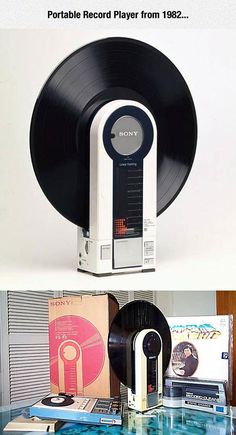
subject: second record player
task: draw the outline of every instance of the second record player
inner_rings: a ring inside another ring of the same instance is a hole
[[[30,416],[34,416],[42,418],[55,419],[72,422],[91,424],[122,425],[123,410],[123,406],[119,400],[115,398],[108,399],[77,396],[73,396],[60,393],[59,395],[51,394],[34,404],[30,409]]]

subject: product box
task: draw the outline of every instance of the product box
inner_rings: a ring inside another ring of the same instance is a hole
[[[233,334],[232,328],[233,316],[220,315],[218,316],[171,317],[167,318],[170,327],[172,339],[172,353],[170,363],[166,375],[173,377],[193,377],[205,380],[210,380],[227,381],[230,388],[232,387],[232,350],[233,344],[232,340]]]
[[[51,392],[54,393],[64,392],[68,394],[107,398],[119,395],[119,382],[111,368],[109,361],[107,349],[107,343],[110,324],[119,309],[118,303],[112,295],[106,294],[100,295],[88,295],[58,298],[49,300],[49,340],[50,372]]]

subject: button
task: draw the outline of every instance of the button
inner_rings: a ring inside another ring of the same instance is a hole
[[[111,258],[111,245],[102,245],[101,248],[101,260],[110,260]]]
[[[87,255],[89,251],[89,243],[87,240],[85,243],[85,251]]]
[[[224,411],[224,407],[220,406],[216,406],[216,411],[219,412],[223,413]]]

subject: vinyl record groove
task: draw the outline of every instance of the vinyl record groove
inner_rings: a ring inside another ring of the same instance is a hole
[[[144,329],[154,329],[161,335],[163,346],[163,373],[165,372],[169,364],[171,352],[171,333],[166,319],[159,309],[153,304],[144,300],[137,300],[126,304],[116,315],[111,325],[108,340],[108,352],[111,364],[114,371],[117,376],[122,383],[132,389],[132,377],[127,366],[128,356],[130,349],[132,338],[134,334]]]
[[[142,42],[126,38],[108,38],[91,43],[74,52],[61,63],[49,78],[42,90],[36,103],[32,119],[30,136],[32,161],[37,178],[45,194],[54,207],[64,216],[75,224],[87,229],[89,225],[89,130],[92,119],[97,110],[105,103],[115,99],[131,99],[144,104],[152,113],[156,121],[158,133],[157,213],[159,214],[170,205],[183,186],[189,174],[195,154],[197,130],[195,110],[190,92],[181,74],[169,59],[156,49]]]
[[[74,402],[74,400],[72,398],[64,396],[54,396],[52,397],[47,397],[42,400],[42,404],[53,407],[60,407],[72,405]]]

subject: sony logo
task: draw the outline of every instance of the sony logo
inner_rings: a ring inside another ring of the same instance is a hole
[[[62,300],[58,301],[50,301],[50,306],[65,306],[65,305],[67,306],[73,303],[71,300]]]
[[[120,131],[119,134],[119,136],[127,136],[125,137],[130,136],[138,136],[138,131]]]

